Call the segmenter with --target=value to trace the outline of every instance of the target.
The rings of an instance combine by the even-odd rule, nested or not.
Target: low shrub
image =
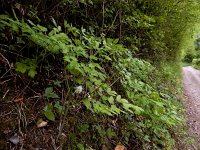
[[[193,58],[192,65],[193,67],[197,69],[200,69],[200,58],[195,58],[194,60]]]
[[[1,15],[1,22],[5,28],[9,28],[19,40],[29,44],[29,48],[33,50],[37,47],[37,55],[30,55],[29,58],[22,59],[18,59],[15,64],[16,70],[20,75],[26,74],[34,79],[40,79],[36,77],[40,75],[43,76],[54,68],[55,64],[51,64],[52,58],[58,64],[62,64],[60,69],[64,71],[58,82],[55,78],[53,84],[47,82],[43,95],[45,100],[44,115],[48,120],[54,122],[59,118],[64,118],[62,122],[67,122],[63,128],[66,128],[68,140],[61,143],[67,147],[74,149],[82,147],[82,149],[91,147],[98,149],[105,144],[111,149],[113,149],[112,143],[123,142],[131,150],[136,142],[141,149],[172,149],[175,143],[172,135],[173,129],[182,124],[182,117],[179,113],[181,109],[176,98],[165,89],[158,90],[158,83],[151,79],[151,75],[156,73],[156,68],[152,66],[149,62],[135,58],[130,50],[118,43],[119,39],[114,39],[95,36],[92,31],[90,33],[83,28],[79,29],[72,26],[65,21],[63,29],[55,23],[55,27],[52,29],[36,24],[29,20],[26,22],[13,19],[5,15]],[[64,91],[65,97],[57,91]],[[59,75],[61,74],[52,70],[52,73]],[[56,91],[55,89],[61,89]]]

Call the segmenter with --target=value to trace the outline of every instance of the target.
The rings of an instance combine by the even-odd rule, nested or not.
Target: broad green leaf
[[[53,105],[50,103],[46,105],[44,109],[44,114],[46,118],[52,121],[55,121],[55,116],[52,110],[53,110]]]
[[[55,116],[53,112],[49,110],[47,111],[45,111],[44,114],[47,119],[53,121],[55,121]]]

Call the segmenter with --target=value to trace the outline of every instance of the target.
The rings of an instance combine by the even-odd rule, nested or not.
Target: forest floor
[[[189,130],[188,129],[190,136],[195,137],[196,140],[196,144],[193,144],[193,148],[192,148],[189,150],[195,149],[193,150],[198,150],[200,149],[199,144],[200,146],[200,71],[193,68],[194,67],[189,66],[187,67],[183,67],[182,71],[183,77],[184,95],[184,105],[186,110],[187,118],[187,122]]]

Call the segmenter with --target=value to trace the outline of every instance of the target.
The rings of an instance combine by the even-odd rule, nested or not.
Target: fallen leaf
[[[49,123],[45,121],[41,121],[37,123],[37,127],[40,128],[44,127]]]
[[[121,144],[118,144],[115,148],[115,150],[126,150],[125,146]]]
[[[18,98],[13,101],[17,103],[22,103],[24,99],[22,98]]]
[[[117,119],[115,120],[113,120],[111,121],[114,126],[116,126]]]
[[[20,140],[18,135],[16,134],[10,138],[9,139],[10,142],[16,145],[18,144]]]

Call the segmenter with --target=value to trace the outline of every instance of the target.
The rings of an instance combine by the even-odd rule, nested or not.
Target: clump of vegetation
[[[193,67],[197,69],[200,69],[200,58],[195,58],[194,60],[193,58],[192,65]]]
[[[2,3],[1,7],[7,10],[0,15],[0,36],[2,40],[0,44],[2,52],[1,79],[5,82],[3,90],[3,100],[7,103],[6,97],[10,96],[7,89],[11,88],[14,94],[14,100],[20,113],[24,113],[24,117],[19,116],[18,132],[23,136],[25,132],[28,137],[20,144],[29,150],[30,147],[39,148],[62,147],[70,149],[78,149],[83,150],[105,148],[112,149],[120,144],[128,149],[172,149],[175,145],[175,139],[182,134],[183,130],[177,130],[184,123],[182,114],[183,110],[176,95],[177,80],[172,79],[173,69],[180,73],[178,65],[170,65],[171,60],[178,63],[180,49],[178,49],[183,34],[182,30],[187,29],[192,21],[196,21],[194,13],[197,7],[196,1],[192,2],[156,1],[150,2],[145,0],[140,2],[110,1],[99,0],[91,1],[76,1],[67,0],[61,1],[55,6],[53,1],[36,4],[31,2],[24,3],[20,1],[7,3]],[[26,132],[27,127],[34,131],[39,140],[32,143],[28,140],[34,137]],[[37,123],[39,128],[44,126],[44,134],[39,133],[33,124]],[[9,81],[15,81],[15,86],[11,86]],[[20,129],[22,121],[24,129]],[[169,16],[169,12],[176,12]],[[47,138],[50,133],[51,139]],[[4,132],[5,136],[10,135]]]
[[[183,59],[183,62],[190,63],[192,63],[194,56],[193,54],[189,53],[185,54],[185,55]]]

